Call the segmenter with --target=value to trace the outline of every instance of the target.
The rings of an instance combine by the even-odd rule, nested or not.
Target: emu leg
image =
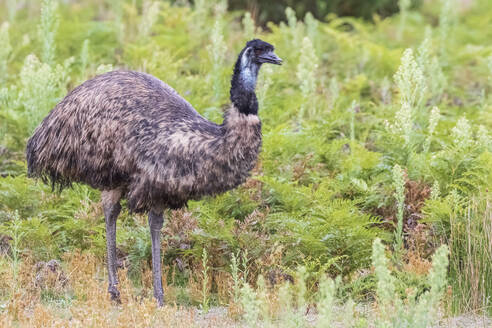
[[[153,280],[154,296],[157,301],[159,306],[163,306],[163,298],[164,296],[161,277],[162,277],[161,265],[160,252],[161,254],[160,236],[160,232],[163,225],[163,218],[162,211],[157,211],[151,210],[148,217],[150,229],[152,246],[152,266]]]
[[[104,191],[102,193],[102,200],[106,226],[107,257],[108,278],[109,282],[108,287],[108,291],[111,296],[111,300],[121,304],[120,294],[117,288],[118,281],[116,271],[116,221],[121,209],[121,206],[119,202],[121,198],[121,191],[117,189],[116,190]]]

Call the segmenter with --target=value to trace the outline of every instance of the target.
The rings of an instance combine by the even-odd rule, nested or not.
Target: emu
[[[152,265],[154,296],[161,307],[164,297],[161,278],[160,243],[160,231],[163,225],[163,213],[165,209],[176,209],[185,206],[188,200],[196,200],[206,195],[216,195],[236,187],[245,181],[257,160],[261,145],[261,123],[258,117],[258,105],[255,90],[258,73],[262,63],[282,64],[282,60],[275,54],[273,45],[258,39],[248,41],[239,55],[234,67],[230,91],[231,107],[225,112],[223,123],[219,125],[205,119],[184,99],[172,88],[160,80],[148,74],[132,71],[113,71],[94,77],[75,88],[52,110],[36,129],[27,144],[26,153],[29,177],[38,178],[60,191],[74,182],[84,183],[100,190],[106,226],[107,249],[108,291],[113,301],[120,302],[116,269],[116,221],[121,209],[120,200],[125,197],[130,211],[137,213],[148,213],[152,248]]]

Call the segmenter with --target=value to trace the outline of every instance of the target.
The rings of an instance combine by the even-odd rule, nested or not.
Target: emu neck
[[[234,68],[234,73],[231,82],[230,97],[231,101],[240,113],[247,115],[257,115],[258,111],[258,104],[255,92],[256,83],[260,65],[249,61],[244,55],[243,57],[244,49],[240,54]]]

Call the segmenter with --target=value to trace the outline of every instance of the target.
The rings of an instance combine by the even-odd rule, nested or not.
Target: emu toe
[[[121,304],[120,294],[116,286],[109,286],[108,289],[108,291],[111,297],[111,301],[119,305],[120,304]]]

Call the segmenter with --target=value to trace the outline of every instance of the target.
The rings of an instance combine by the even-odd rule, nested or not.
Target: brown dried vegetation
[[[151,279],[151,271],[147,268],[142,276],[144,293],[138,293],[127,277],[126,270],[120,270],[119,275],[122,304],[117,306],[111,302],[107,293],[107,288],[104,278],[104,263],[92,255],[77,252],[66,254],[63,261],[64,271],[59,262],[55,261],[34,264],[26,257],[21,263],[17,277],[13,276],[12,271],[1,276],[3,283],[15,291],[6,305],[6,311],[0,311],[0,327],[7,327],[160,327],[191,327],[195,325],[202,327],[232,327],[232,320],[222,313],[210,313],[205,319],[196,309],[178,307],[173,300],[168,300],[165,306],[159,309],[152,298]],[[54,295],[50,302],[43,301],[43,294],[52,288],[56,288],[58,293]],[[165,291],[171,291],[164,278]]]

